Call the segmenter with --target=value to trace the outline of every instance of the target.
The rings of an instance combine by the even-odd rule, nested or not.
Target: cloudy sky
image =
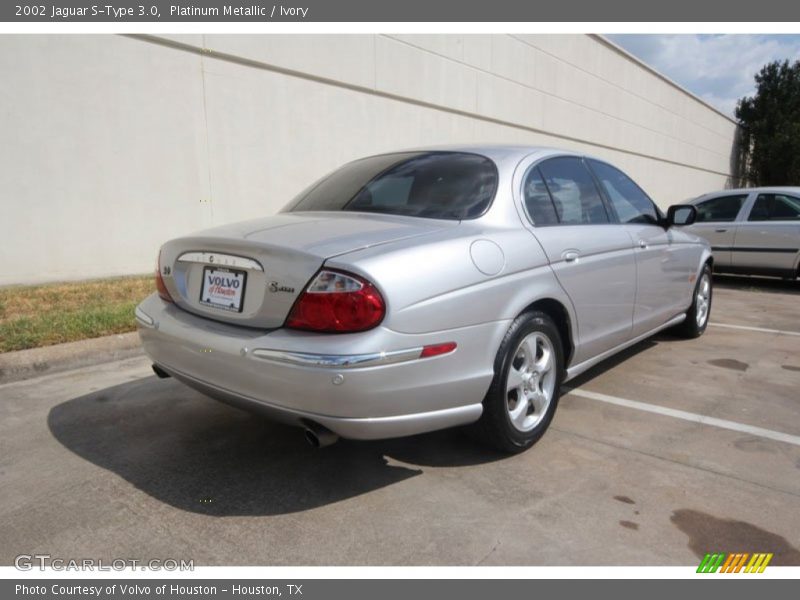
[[[646,35],[607,35],[611,40],[687,89],[727,114],[733,115],[737,99],[754,93],[754,75],[765,64],[773,60],[800,60],[800,35],[699,35],[691,34],[669,35],[650,34]]]

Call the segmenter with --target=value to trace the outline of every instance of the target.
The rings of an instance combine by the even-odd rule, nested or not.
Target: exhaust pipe
[[[158,377],[162,379],[171,377],[171,375],[165,371],[160,367],[154,363],[153,365],[152,363],[152,369],[153,371]]]
[[[329,446],[337,442],[339,438],[338,435],[326,428],[318,424],[311,422],[307,422],[305,426],[305,439],[313,448],[321,448]]]

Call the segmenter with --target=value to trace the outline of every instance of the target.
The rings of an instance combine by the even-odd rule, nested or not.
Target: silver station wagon
[[[135,309],[141,340],[158,376],[171,376],[212,397],[305,428],[308,441],[322,447],[341,437],[359,439],[391,438],[467,424],[489,444],[509,453],[524,450],[541,437],[554,416],[561,384],[622,349],[668,327],[689,338],[701,335],[707,326],[711,302],[711,251],[706,241],[674,225],[690,225],[696,212],[692,206],[671,207],[666,217],[629,177],[604,161],[557,149],[497,146],[405,151],[374,156],[351,162],[310,186],[274,216],[220,227],[169,241],[159,251],[156,292]]]
[[[719,272],[771,276],[794,279],[800,276],[800,188],[796,187],[756,188],[734,189],[706,194],[689,202],[697,208],[696,222],[687,229],[708,240],[711,244],[714,257],[714,270]]]

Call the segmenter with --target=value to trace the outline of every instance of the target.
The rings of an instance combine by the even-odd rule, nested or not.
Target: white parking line
[[[710,322],[709,325],[719,327],[744,330],[778,334],[783,335],[800,336],[800,332],[778,330],[765,328],[720,323]]]
[[[712,426],[735,431],[800,446],[800,436],[798,436],[740,423],[647,403],[630,400],[577,388],[565,388],[566,392],[580,397],[605,402],[616,405],[699,423],[703,425]]]

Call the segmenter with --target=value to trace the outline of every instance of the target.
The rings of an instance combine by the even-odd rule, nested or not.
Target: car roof
[[[515,166],[523,159],[534,155],[537,160],[554,156],[579,156],[607,162],[603,159],[572,150],[561,148],[533,145],[493,144],[461,144],[457,145],[441,145],[409,148],[395,152],[459,152],[477,154],[487,157],[499,165],[511,165]]]
[[[537,154],[544,158],[548,156],[585,156],[584,154],[563,148],[555,148],[547,146],[531,146],[507,144],[460,144],[452,145],[427,146],[407,149],[399,152],[464,152],[472,154],[480,154],[497,162],[504,162],[516,159],[518,161],[533,154]]]
[[[721,195],[749,194],[752,193],[787,193],[800,194],[800,187],[794,186],[765,186],[761,187],[737,188],[719,190],[711,192],[705,193],[689,201],[691,203],[696,203],[714,196]]]

